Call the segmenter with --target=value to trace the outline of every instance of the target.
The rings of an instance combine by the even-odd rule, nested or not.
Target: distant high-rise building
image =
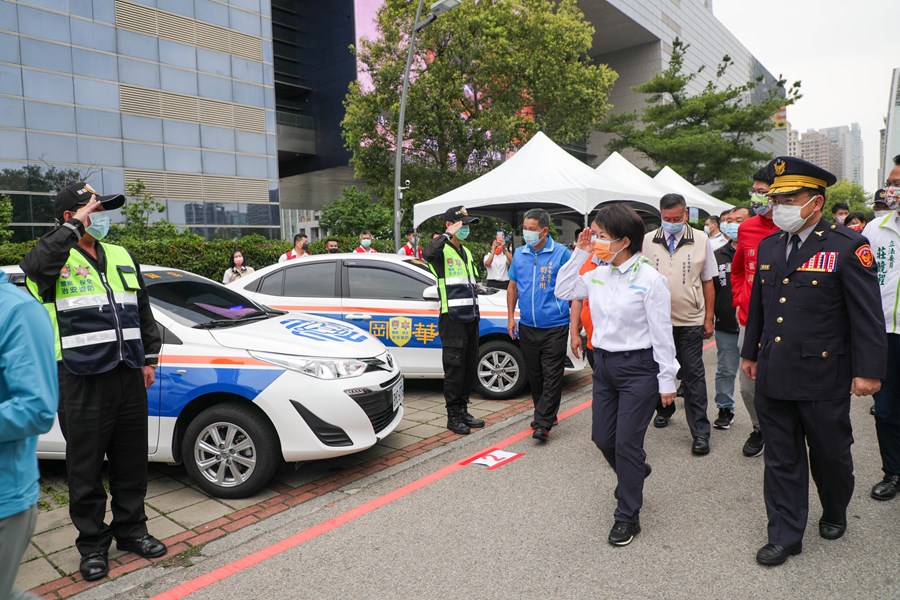
[[[799,132],[791,128],[788,122],[787,139],[787,155],[798,157],[800,156],[800,137]]]
[[[860,128],[858,123],[853,123],[849,126],[841,126],[818,129],[818,131],[837,143],[842,155],[843,163],[843,178],[856,184],[863,185],[863,149]]]
[[[893,160],[895,156],[900,155],[900,68],[894,68],[892,75],[892,81],[887,112],[885,120],[885,128],[883,136],[882,153],[879,168],[878,180],[879,186],[883,183],[887,175],[893,167]]]
[[[827,170],[836,176],[838,180],[845,179],[843,154],[837,142],[833,140],[828,136],[816,130],[809,130],[799,136],[799,157],[815,164]]]

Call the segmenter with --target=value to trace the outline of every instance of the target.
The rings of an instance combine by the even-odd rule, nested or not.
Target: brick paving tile
[[[228,516],[226,516],[200,525],[193,528],[193,531],[197,533],[204,533],[209,530],[218,528],[233,521],[233,519]],[[182,539],[188,539],[189,535],[188,537]]]
[[[229,524],[222,527],[222,529],[230,533],[238,530],[246,526],[259,521],[260,520],[253,515],[249,515],[239,520],[233,522]]]
[[[227,535],[227,532],[221,529],[213,529],[189,539],[186,542],[192,546],[196,546],[210,542]]]

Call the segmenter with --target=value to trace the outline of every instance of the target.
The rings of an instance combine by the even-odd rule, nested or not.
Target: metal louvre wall
[[[120,108],[123,113],[155,118],[164,118],[245,130],[260,133],[266,133],[264,109],[246,106],[236,105],[226,102],[201,98],[124,84],[119,84]]]
[[[225,28],[198,21],[160,10],[151,8],[123,0],[115,0],[116,26],[140,33],[161,37],[211,50],[235,55],[249,60],[262,61],[262,44],[258,38]]]
[[[185,200],[215,202],[247,202],[268,203],[268,180],[260,179],[180,173],[125,169],[125,181],[130,182],[140,178],[146,186],[147,192],[155,197],[176,200]]]

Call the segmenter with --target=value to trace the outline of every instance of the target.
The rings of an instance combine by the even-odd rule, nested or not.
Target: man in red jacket
[[[738,347],[742,348],[753,281],[757,268],[757,251],[760,241],[778,229],[772,220],[772,204],[767,195],[772,182],[765,169],[761,169],[754,174],[751,192],[751,209],[756,215],[740,224],[737,245],[731,267],[733,305],[737,310],[739,333]],[[742,450],[745,456],[754,457],[762,454],[764,446],[763,434],[760,429],[754,402],[755,383],[740,372],[739,378],[742,398],[752,422],[753,429]]]

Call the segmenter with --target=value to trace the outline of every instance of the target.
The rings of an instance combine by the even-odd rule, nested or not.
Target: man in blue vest
[[[480,316],[476,288],[477,276],[471,252],[461,244],[468,237],[470,224],[478,223],[479,218],[469,216],[463,205],[448,209],[445,213],[445,233],[433,239],[423,252],[424,259],[429,262],[431,270],[437,278],[441,309],[438,326],[442,347],[442,358],[444,373],[444,394],[448,417],[447,429],[462,435],[470,434],[472,428],[482,428],[485,423],[467,412],[470,393],[474,389],[478,358]]]
[[[21,262],[29,291],[44,304],[54,328],[60,394],[58,414],[61,429],[67,443],[66,455],[71,519],[78,530],[76,545],[81,555],[80,571],[85,580],[94,581],[108,574],[108,549],[114,536],[118,548],[149,558],[165,555],[167,548],[147,532],[144,504],[147,484],[148,426],[147,388],[153,385],[161,342],[136,260],[123,247],[101,241],[109,231],[109,218],[105,211],[121,207],[125,200],[121,194],[101,196],[83,181],[61,190],[54,199],[55,216],[60,226],[43,236]],[[110,526],[104,522],[107,497],[101,477],[104,456],[108,457],[112,518]]]
[[[548,441],[550,431],[556,421],[561,399],[569,326],[570,309],[568,301],[558,299],[555,295],[556,276],[560,268],[569,260],[571,253],[568,248],[555,242],[549,234],[549,215],[545,209],[531,209],[525,213],[523,221],[523,236],[525,244],[516,249],[509,270],[509,285],[507,290],[508,332],[512,339],[519,337],[534,404],[533,438],[541,442]],[[521,322],[515,322],[515,309],[518,302]]]

